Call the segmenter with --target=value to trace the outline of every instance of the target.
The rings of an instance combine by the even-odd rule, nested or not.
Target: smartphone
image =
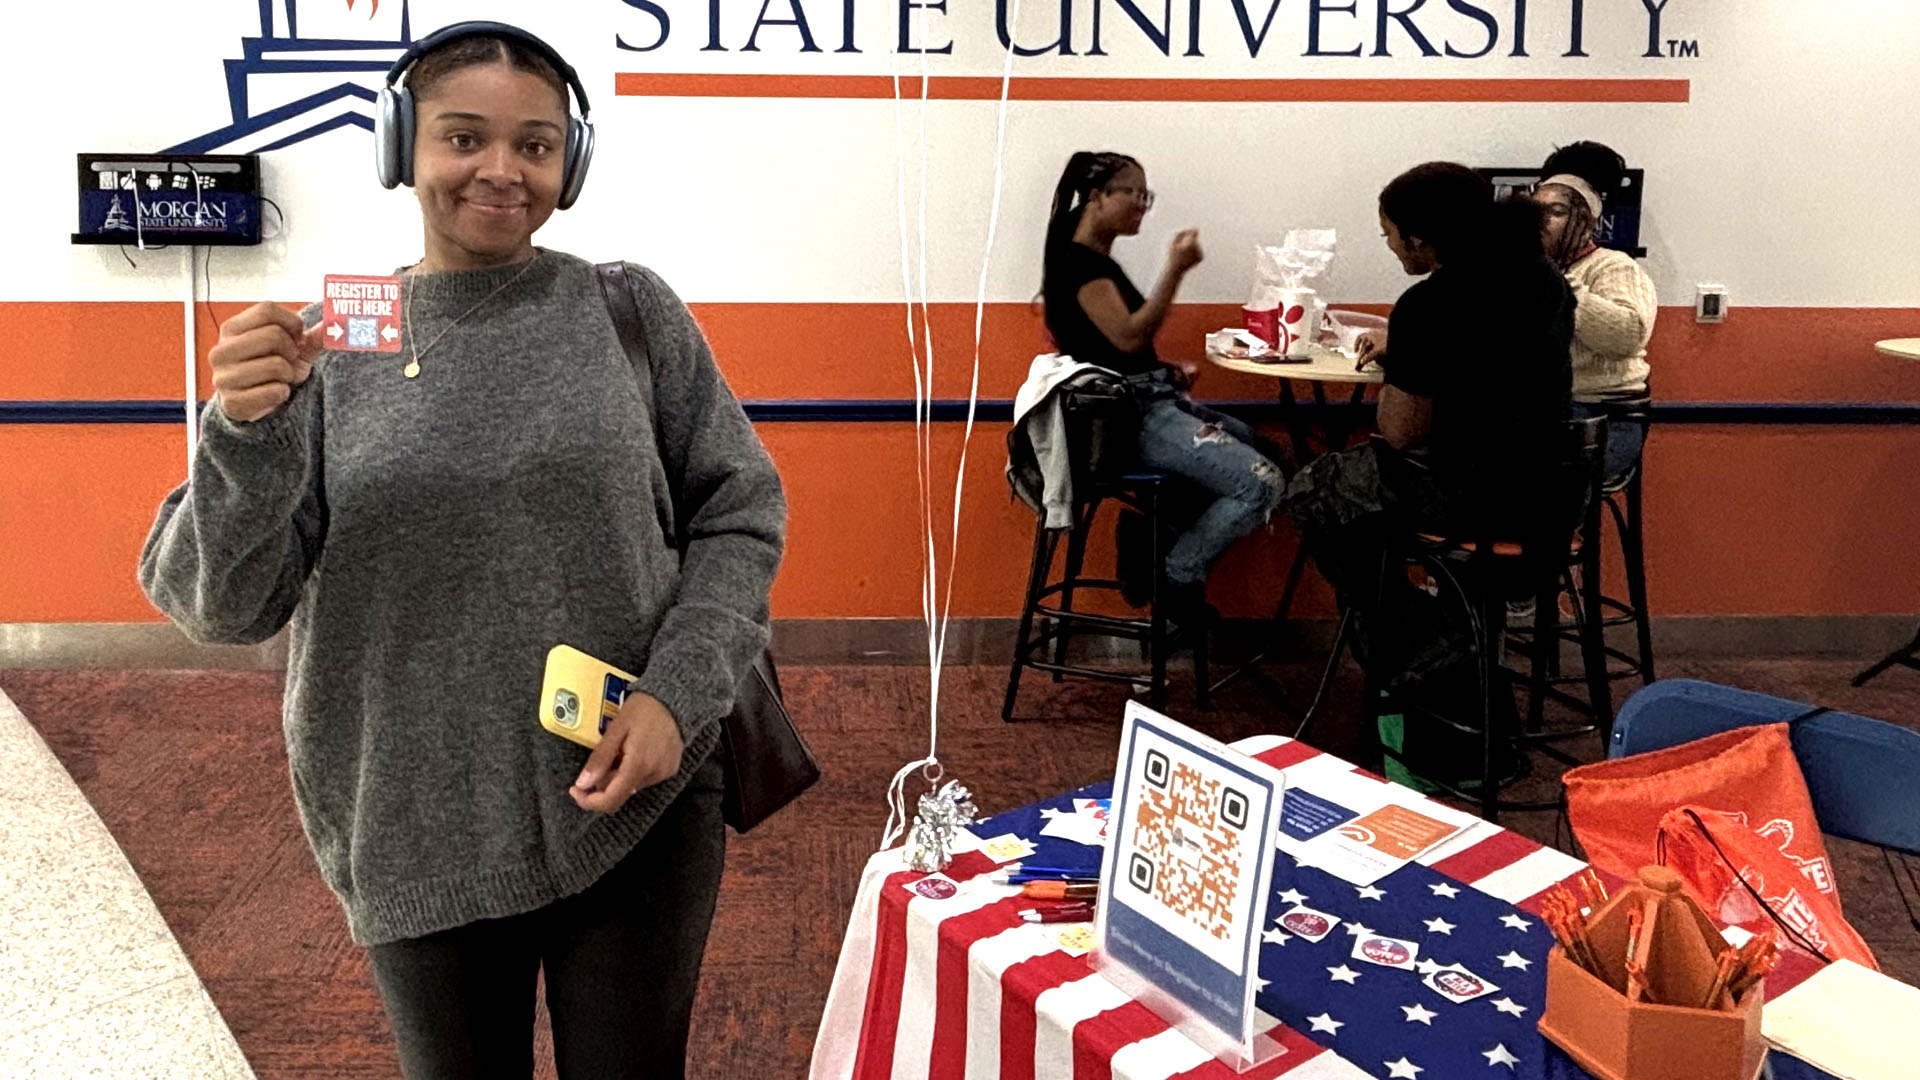
[[[550,732],[589,748],[596,747],[609,724],[624,702],[628,686],[636,677],[568,645],[559,644],[548,652],[539,704],[541,725]]]

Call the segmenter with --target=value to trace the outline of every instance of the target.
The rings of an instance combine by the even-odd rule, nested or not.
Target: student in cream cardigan
[[[1543,230],[1548,254],[1565,273],[1577,301],[1572,349],[1573,389],[1576,415],[1596,415],[1619,403],[1644,400],[1649,394],[1647,348],[1657,313],[1657,297],[1650,276],[1626,253],[1597,246],[1594,238],[1606,197],[1619,188],[1625,173],[1624,161],[1616,151],[1596,142],[1578,142],[1555,150],[1541,167],[1544,178],[1533,196],[1543,209]],[[1616,419],[1610,423],[1606,469],[1610,478],[1619,476],[1638,462],[1647,432],[1644,422]]]

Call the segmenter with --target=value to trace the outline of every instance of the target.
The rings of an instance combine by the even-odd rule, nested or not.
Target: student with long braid
[[[1231,546],[1266,522],[1277,504],[1285,481],[1281,469],[1258,448],[1258,439],[1246,423],[1194,403],[1185,391],[1186,379],[1160,359],[1153,343],[1186,274],[1203,259],[1196,230],[1182,230],[1173,237],[1163,270],[1150,295],[1141,293],[1110,254],[1116,238],[1136,235],[1155,199],[1139,161],[1125,154],[1081,151],[1072,155],[1056,186],[1046,238],[1042,291],[1046,325],[1058,349],[1076,360],[1108,368],[1125,378],[1141,407],[1139,463],[1184,478],[1201,489],[1209,500],[1190,527],[1175,540],[1164,562],[1175,618],[1191,618],[1204,611],[1204,582],[1210,566]]]

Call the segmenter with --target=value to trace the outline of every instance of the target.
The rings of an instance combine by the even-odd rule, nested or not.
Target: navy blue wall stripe
[[[1653,405],[1654,420],[1664,424],[1717,425],[1920,425],[1920,403],[1728,403],[1678,402]],[[0,401],[0,424],[38,424],[185,423],[184,409],[179,401]],[[907,400],[840,400],[744,401],[748,416],[757,422],[857,423],[905,423],[914,420],[914,402]],[[1277,422],[1282,418],[1279,403],[1269,400],[1243,400],[1208,403],[1255,423]],[[964,422],[967,410],[966,400],[942,399],[931,403],[931,420],[943,423]],[[983,422],[1005,422],[1012,417],[1012,403],[1004,399],[980,401],[977,416]],[[1358,407],[1370,412],[1370,404]]]

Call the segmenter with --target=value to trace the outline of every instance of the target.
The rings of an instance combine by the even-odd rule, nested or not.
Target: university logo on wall
[[[1449,4],[1297,5],[1268,0],[1258,29],[1248,15],[1262,4],[1145,6],[1120,0],[1105,28],[1107,45],[1148,51],[1110,55],[1102,43],[1104,0],[1030,0],[1059,35],[1051,43],[1016,40],[1011,0],[971,6],[888,0],[766,0],[733,4],[710,0],[675,23],[661,0],[622,0],[603,9],[629,21],[610,27],[613,47],[628,55],[667,49],[697,59],[695,71],[616,71],[614,94],[787,98],[891,97],[898,90],[873,59],[895,53],[957,64],[935,97],[998,100],[999,81],[960,77],[973,69],[999,71],[1004,56],[1071,58],[1073,80],[1022,74],[1023,99],[1108,101],[1593,102],[1688,102],[1688,78],[1619,78],[1622,43],[1614,33],[1605,61],[1588,49],[1588,4],[1573,4],[1563,22],[1514,4],[1511,16],[1496,17],[1490,0],[1449,0]],[[223,61],[231,117],[226,124],[166,148],[167,153],[265,153],[351,125],[371,132],[375,101],[385,73],[413,41],[410,0],[258,0],[259,36],[241,38],[241,57]],[[1699,40],[1670,37],[1689,21],[1675,16],[1672,0],[1640,0],[1645,14],[1622,5],[1604,9],[1607,19],[1629,26],[1634,66],[1700,59]],[[1347,62],[1363,57],[1371,61],[1416,58],[1435,61],[1440,77],[1374,79]],[[796,71],[728,71],[727,57],[764,50],[792,57]],[[1204,79],[1192,77],[1211,61],[1267,63],[1257,76]],[[1130,66],[1157,52],[1164,62],[1149,74],[1096,75],[1116,56]],[[1513,61],[1542,64],[1555,78],[1516,78]],[[1481,64],[1507,65],[1492,78],[1462,77]],[[1296,39],[1283,46],[1275,21],[1285,15]],[[1577,74],[1589,62],[1609,69],[1595,78]],[[743,19],[758,6],[750,26],[723,19],[723,9]],[[1090,28],[1076,22],[1075,11],[1092,16]]]
[[[345,126],[373,131],[374,102],[386,72],[413,41],[409,0],[258,0],[260,36],[242,38],[242,57],[224,61],[231,118],[227,124],[167,148],[166,153],[261,153],[280,149]]]

